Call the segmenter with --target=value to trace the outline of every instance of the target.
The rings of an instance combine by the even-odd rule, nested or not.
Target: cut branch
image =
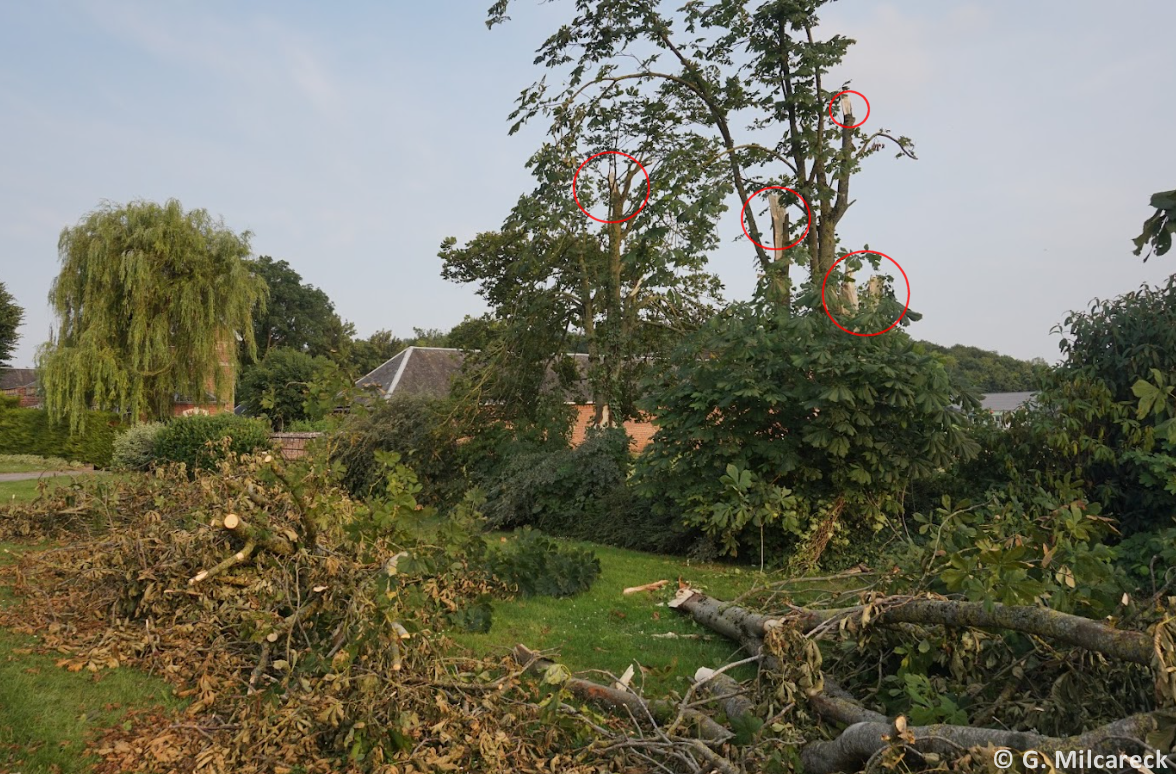
[[[649,701],[630,691],[620,690],[584,679],[569,677],[562,685],[579,699],[614,709],[624,710],[634,718],[648,722],[672,723],[679,714],[679,707],[677,703],[665,701]],[[683,713],[683,718],[699,739],[709,742],[723,742],[731,737],[732,733],[705,715],[695,710],[688,710]],[[521,644],[514,648],[512,655],[516,662],[526,667],[526,671],[541,674],[556,664]]]

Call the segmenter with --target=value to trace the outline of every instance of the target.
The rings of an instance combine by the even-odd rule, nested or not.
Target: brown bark
[[[1146,736],[1159,726],[1159,715],[1147,712],[1116,721],[1075,737],[1057,738],[1031,733],[942,724],[920,727],[909,727],[898,734],[892,722],[864,722],[851,725],[833,740],[811,742],[801,749],[801,758],[806,774],[828,774],[857,771],[877,752],[892,742],[885,737],[896,738],[922,752],[934,752],[944,755],[956,755],[964,749],[993,746],[1018,751],[1034,750],[1047,754],[1057,751],[1092,750],[1096,752],[1138,754],[1144,752]],[[1124,741],[1138,744],[1124,746]]]
[[[885,626],[907,623],[1015,631],[1100,653],[1119,660],[1146,665],[1151,665],[1154,647],[1151,636],[1143,632],[1117,629],[1094,620],[1044,608],[948,600],[892,597],[873,604],[870,625]],[[690,615],[702,625],[739,642],[761,639],[768,628],[779,625],[795,625],[805,632],[846,617],[861,616],[867,609],[863,606],[827,610],[799,609],[783,617],[774,617],[753,613],[739,606],[727,604],[698,592],[692,592],[677,605],[677,609]]]

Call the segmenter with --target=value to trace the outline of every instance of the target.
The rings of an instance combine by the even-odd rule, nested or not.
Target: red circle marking
[[[910,288],[909,279],[900,265],[890,256],[874,250],[861,250],[847,254],[834,263],[826,273],[822,285],[822,304],[828,317],[840,329],[855,336],[868,337],[879,335],[892,329],[898,324],[908,311],[910,302]],[[904,278],[907,288],[907,296],[906,303],[902,312],[894,323],[881,331],[874,333],[859,333],[849,330],[840,324],[830,313],[825,297],[826,286],[830,273],[841,262],[853,255],[868,253],[878,255],[892,262],[897,267]]]
[[[640,212],[648,203],[651,191],[649,175],[642,164],[633,157],[620,151],[611,150],[600,152],[589,157],[580,166],[574,175],[572,183],[573,197],[578,208],[590,219],[603,223],[622,223],[632,218]],[[576,191],[576,180],[581,170],[593,159],[606,154],[617,154],[625,157],[637,165],[646,176],[647,192],[644,201],[637,210],[625,218],[613,221],[601,219],[591,215],[580,203]]]
[[[852,129],[862,126],[868,119],[870,112],[870,105],[868,100],[862,93],[852,90],[845,90],[833,96],[829,103],[828,110],[830,119],[839,127]],[[848,126],[840,123],[833,115],[833,105],[841,95],[846,93],[859,95],[866,104],[867,108],[866,116],[861,121],[856,124]]]
[[[755,244],[765,250],[786,250],[798,244],[805,238],[811,227],[812,215],[807,201],[799,193],[792,189],[780,186],[768,186],[753,193],[745,202],[741,210],[740,220],[742,228],[746,237]],[[783,190],[794,194],[805,206],[807,217],[806,229],[794,242],[784,247],[767,247],[755,241],[748,232],[745,221],[746,210],[751,200],[766,190]]]

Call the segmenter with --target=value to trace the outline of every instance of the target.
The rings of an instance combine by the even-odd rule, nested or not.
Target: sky
[[[284,260],[330,297],[363,336],[382,328],[408,336],[414,327],[445,329],[485,310],[473,289],[440,278],[440,241],[496,229],[530,181],[523,164],[544,138],[540,124],[509,137],[507,116],[520,90],[544,74],[532,62],[536,46],[572,14],[571,1],[515,0],[511,22],[488,31],[483,21],[489,0],[422,2],[150,2],[45,0],[0,3],[0,280],[27,311],[13,365],[29,367],[54,322],[46,297],[58,267],[57,236],[102,202],[178,199],[187,208],[205,208],[235,231],[250,231],[254,253]],[[911,285],[911,307],[924,316],[907,330],[917,338],[1057,361],[1057,337],[1050,330],[1071,311],[1176,273],[1176,253],[1146,262],[1130,253],[1152,193],[1176,187],[1176,101],[1170,95],[1176,64],[1176,2],[1144,0],[1113,4],[1091,0],[838,0],[822,12],[822,30],[858,40],[836,74],[870,99],[869,128],[888,128],[915,139],[918,162],[874,155],[852,183],[855,200],[839,231],[844,246],[882,251],[902,265]],[[748,298],[755,284],[755,255],[741,234],[735,200],[710,263],[732,299]]]

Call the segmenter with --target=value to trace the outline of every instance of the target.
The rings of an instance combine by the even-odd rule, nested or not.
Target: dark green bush
[[[598,577],[601,569],[599,561],[591,551],[560,543],[534,530],[523,529],[508,543],[491,551],[488,557],[488,566],[494,577],[526,596],[568,597],[587,590]]]
[[[625,548],[663,553],[684,553],[696,539],[672,517],[654,517],[648,501],[635,495],[626,483],[631,464],[627,435],[620,429],[593,433],[578,447],[517,453],[505,461],[498,476],[487,485],[486,517],[491,528],[534,527],[550,535],[587,540]]]
[[[53,423],[45,410],[17,407],[19,400],[6,395],[0,402],[0,454],[30,454],[45,457],[56,457],[88,463],[98,467],[106,467],[110,462],[115,438],[120,430],[119,418],[114,414],[105,412],[91,412],[84,423],[84,430],[71,436],[67,422]]]
[[[331,460],[342,465],[342,483],[352,496],[362,498],[383,494],[386,485],[385,469],[376,458],[376,452],[395,452],[414,470],[421,486],[420,500],[425,503],[456,502],[467,487],[459,458],[459,432],[448,411],[448,401],[403,397],[377,403],[348,418],[336,435]]]
[[[168,422],[154,440],[155,463],[184,463],[190,472],[198,468],[211,469],[228,453],[245,454],[270,447],[269,430],[266,422],[225,413],[213,415],[199,415],[180,417]],[[220,443],[225,439],[232,439],[226,444]]]

